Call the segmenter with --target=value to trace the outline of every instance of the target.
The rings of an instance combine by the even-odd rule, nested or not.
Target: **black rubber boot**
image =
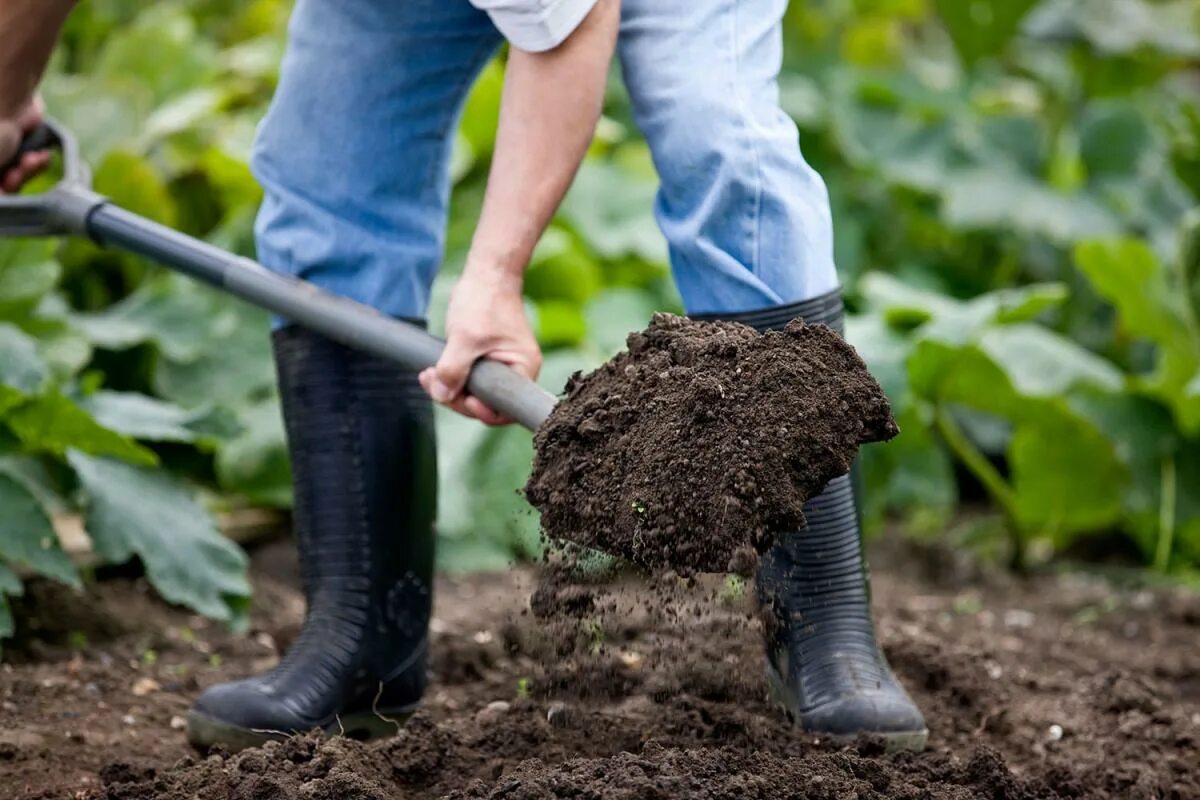
[[[436,471],[432,407],[414,375],[374,356],[358,352],[294,325],[274,333],[275,356],[294,476],[294,524],[308,611],[299,637],[277,667],[266,674],[208,688],[193,705],[188,718],[188,739],[201,749],[216,744],[235,750],[291,734],[315,729],[362,738],[393,734],[419,703],[427,682],[428,626],[432,605]]]
[[[805,504],[806,528],[783,535],[761,560],[757,583],[758,600],[771,615],[766,645],[768,681],[773,700],[783,705],[796,724],[812,734],[835,739],[852,739],[862,732],[883,737],[891,749],[923,749],[928,735],[923,716],[893,674],[877,642],[870,610],[870,594],[852,478],[849,474],[831,481],[822,493]],[[779,329],[797,316],[809,323],[823,323],[844,334],[842,299],[839,291],[804,302],[745,314],[721,315],[721,319],[740,321],[759,330]]]

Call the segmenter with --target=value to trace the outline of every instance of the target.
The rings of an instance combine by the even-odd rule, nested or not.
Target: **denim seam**
[[[750,115],[742,90],[740,54],[740,31],[739,18],[740,0],[730,0],[730,13],[732,32],[732,56],[734,77],[733,86],[733,93],[738,105],[746,146],[749,151],[753,168],[753,200],[751,206],[751,215],[748,228],[750,242],[749,255],[751,262],[748,266],[752,275],[758,276],[758,269],[760,262],[760,246],[761,208],[763,188],[761,157],[751,128]]]

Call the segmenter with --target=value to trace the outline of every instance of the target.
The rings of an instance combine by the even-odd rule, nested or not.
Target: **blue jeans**
[[[464,0],[297,0],[280,85],[257,139],[252,165],[267,194],[256,226],[260,259],[268,268],[298,276],[398,317],[425,318],[434,276],[443,257],[450,184],[448,168],[454,131],[468,88],[502,41],[488,17]],[[823,181],[802,159],[796,126],[779,107],[777,80],[782,54],[781,20],[787,0],[625,0],[618,51],[637,122],[647,139],[662,182],[654,213],[668,242],[673,273],[688,313],[742,312],[805,300],[837,288],[828,197]]]

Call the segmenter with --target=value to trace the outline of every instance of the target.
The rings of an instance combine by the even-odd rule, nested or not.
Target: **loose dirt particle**
[[[804,523],[802,505],[831,479],[847,472],[861,444],[891,439],[898,432],[886,397],[853,349],[826,326],[793,322],[784,329],[761,334],[739,323],[703,322],[658,313],[646,330],[629,336],[627,350],[591,374],[571,379],[565,397],[535,437],[536,458],[525,496],[540,510],[545,535],[623,557],[643,567],[684,572],[752,572],[752,552],[764,552],[777,532],[795,530]]]

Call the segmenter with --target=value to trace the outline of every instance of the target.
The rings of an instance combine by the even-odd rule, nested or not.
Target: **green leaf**
[[[616,258],[628,255],[635,255],[650,262],[665,263],[667,259],[665,242],[653,218],[652,210],[656,189],[654,184],[604,162],[588,161],[583,165],[561,208],[562,215],[584,239],[592,250],[604,258]]]
[[[863,498],[865,516],[879,522],[889,513],[914,514],[918,512],[932,513],[935,520],[946,520],[959,497],[951,458],[932,436],[929,423],[912,407],[896,416],[902,434],[890,442],[861,448],[860,457],[864,480],[868,488]]]
[[[43,386],[48,376],[48,369],[38,352],[37,342],[27,334],[12,324],[0,322],[0,389],[8,389],[17,393],[30,394],[38,392]],[[0,390],[0,411],[4,408],[4,393]]]
[[[7,638],[15,632],[14,622],[8,602],[8,596],[20,596],[23,592],[22,580],[10,569],[0,562],[0,639]]]
[[[605,357],[609,357],[626,348],[626,341],[629,333],[644,329],[658,308],[654,297],[645,291],[628,288],[619,287],[605,289],[588,303],[584,310],[588,331],[587,340],[590,345]],[[561,384],[556,390],[561,390]]]
[[[188,408],[203,403],[219,403],[237,407],[252,397],[261,397],[272,391],[276,380],[273,363],[269,318],[265,313],[242,303],[227,303],[222,307],[221,314],[228,314],[228,326],[211,332],[211,337],[195,346],[193,357],[186,359],[167,358],[159,361],[153,380],[155,390],[164,397]]]
[[[229,335],[237,327],[239,312],[233,302],[178,276],[162,275],[147,281],[132,295],[102,312],[75,315],[71,321],[99,347],[112,350],[124,350],[147,342],[155,344],[170,360],[181,362],[192,361],[200,357],[211,344],[212,339]]]
[[[108,197],[117,205],[134,213],[171,227],[176,221],[175,204],[163,179],[151,163],[137,154],[125,151],[114,150],[109,152],[98,165],[93,180],[96,190]]]
[[[998,290],[963,301],[932,291],[916,287],[883,273],[872,273],[861,279],[860,289],[872,307],[883,312],[883,318],[890,325],[905,328],[923,325],[920,336],[950,343],[963,342],[975,336],[984,328],[997,324],[1009,324],[1033,319],[1046,310],[1060,306],[1068,297],[1065,286],[1056,283],[1034,284],[1018,288]]]
[[[1069,244],[1082,238],[1117,234],[1122,229],[1118,217],[1101,202],[1086,192],[1065,193],[1056,191],[1036,179],[1011,170],[1004,170],[992,167],[977,167],[959,171],[948,178],[942,197],[942,215],[947,225],[964,230],[1016,230],[1029,235],[1043,236],[1056,243]]]
[[[77,404],[62,395],[52,394],[31,399],[12,410],[5,420],[12,431],[28,450],[62,456],[70,447],[91,454],[112,456],[137,464],[152,465],[157,463],[156,455],[130,439],[102,426]]]
[[[67,555],[62,549],[52,524],[39,502],[21,483],[4,473],[0,473],[0,508],[5,509],[0,521],[0,560],[30,569],[37,573],[76,588],[81,586],[79,575]]]
[[[80,399],[80,406],[93,415],[97,422],[113,431],[129,437],[150,441],[193,442],[218,436],[229,436],[237,433],[237,423],[226,414],[207,407],[186,410],[176,405],[140,394],[104,390]]]
[[[936,7],[962,60],[970,65],[983,58],[999,54],[1019,30],[1022,20],[1037,4],[1037,0],[935,0]]]
[[[1125,329],[1132,335],[1150,340],[1159,347],[1155,372],[1142,379],[1140,383],[1171,406],[1181,427],[1190,434],[1200,431],[1200,392],[1196,391],[1200,377],[1200,330],[1185,286],[1172,284],[1154,253],[1142,242],[1130,239],[1084,242],[1075,249],[1075,262],[1098,293],[1115,306]]]
[[[189,90],[209,84],[216,77],[217,51],[210,40],[197,36],[195,24],[185,11],[173,4],[158,4],[135,16],[133,23],[116,30],[107,38],[104,48],[93,68],[93,75],[104,78],[124,78],[132,75],[151,89],[156,100],[160,102]]]
[[[1113,524],[1119,519],[1128,474],[1118,458],[1112,443],[1082,418],[1066,411],[1057,411],[1048,406],[1016,428],[1009,449],[1009,457],[1019,525],[1026,531],[1039,531],[1060,538],[1069,534],[1100,529]]]
[[[1058,397],[1077,387],[1088,386],[1119,392],[1124,383],[1123,374],[1108,362],[1063,336],[1035,324],[1023,323],[990,329],[980,334],[978,348],[1005,371],[1015,391],[1026,397]]]
[[[0,242],[0,314],[12,318],[26,314],[57,284],[61,269],[54,259],[55,242],[35,239],[15,239]]]
[[[68,453],[68,461],[77,473],[85,494],[85,525],[98,555],[110,563],[123,563],[135,555],[140,558],[154,587],[169,602],[184,605],[206,616],[231,622],[251,590],[246,576],[247,558],[240,548],[220,533],[211,515],[195,501],[185,485],[163,471],[136,467],[108,459],[94,458],[73,450]]]
[[[490,157],[496,136],[504,81],[504,67],[500,59],[493,59],[482,71],[472,88],[464,105],[459,131],[470,145],[473,153],[484,159]]]
[[[583,341],[587,333],[587,325],[582,312],[578,305],[560,300],[545,300],[536,305],[536,327],[538,340],[543,346],[550,348],[576,345]]]
[[[216,470],[219,483],[224,491],[244,497],[252,503],[282,508],[291,507],[292,489],[290,464],[282,418],[277,397],[273,396],[240,409],[237,418],[242,432],[236,437],[221,444],[217,451]]]
[[[1144,48],[1180,56],[1200,56],[1200,33],[1192,0],[1175,0],[1171,2],[1148,2],[1144,0],[1051,0],[1042,5],[1029,19],[1028,31],[1035,36],[1057,39],[1076,37],[1087,41],[1101,53],[1111,55],[1133,54]]]

